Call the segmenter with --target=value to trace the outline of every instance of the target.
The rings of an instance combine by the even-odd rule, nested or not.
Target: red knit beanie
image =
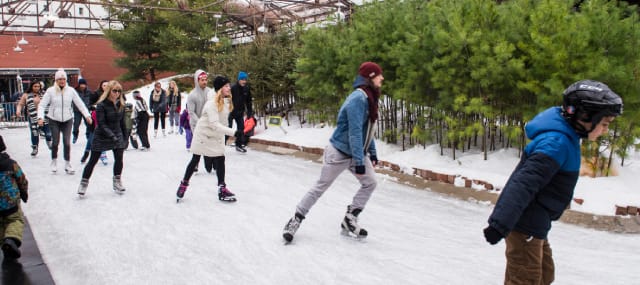
[[[366,78],[372,78],[377,76],[378,75],[382,74],[382,70],[380,66],[377,64],[373,62],[365,62],[360,65],[359,69],[358,74]]]

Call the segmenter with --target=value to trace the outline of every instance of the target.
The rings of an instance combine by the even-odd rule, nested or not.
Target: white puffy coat
[[[217,104],[215,99],[208,100],[205,104],[201,115],[197,122],[194,132],[194,136],[192,141],[191,152],[194,154],[212,157],[223,156],[225,147],[225,135],[233,136],[235,132],[234,129],[227,127],[228,118],[231,104],[231,98],[224,98],[224,106],[219,113],[218,110]]]
[[[43,97],[38,106],[37,115],[39,119],[44,119],[45,111],[48,105],[49,110],[46,116],[52,120],[60,122],[65,122],[74,118],[72,105],[74,104],[83,115],[86,118],[91,117],[84,103],[75,90],[69,86],[65,86],[62,90],[56,85],[55,85],[47,89]]]

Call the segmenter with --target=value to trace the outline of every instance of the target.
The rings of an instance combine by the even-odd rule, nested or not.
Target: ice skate
[[[57,171],[57,161],[56,159],[52,159],[50,166],[52,173],[56,173]]]
[[[126,190],[124,186],[122,185],[121,176],[119,175],[115,175],[113,178],[113,190],[118,194],[124,194],[125,190]]]
[[[104,164],[102,165],[106,165],[108,164],[108,160],[106,152],[102,152],[100,157],[100,161]]]
[[[227,202],[235,202],[237,201],[235,196],[236,195],[231,192],[228,189],[225,184],[220,184],[222,185],[219,185],[218,197],[220,201]]]
[[[88,187],[89,179],[85,178],[82,178],[80,184],[78,188],[77,193],[80,197],[83,197],[85,194]]]
[[[284,240],[288,243],[292,241],[294,236],[300,225],[300,224],[305,217],[301,214],[296,212],[294,216],[287,223],[284,228],[283,232],[283,236]]]
[[[235,148],[236,150],[237,151],[241,153],[246,153],[247,151],[243,146],[236,144]]]
[[[177,198],[176,202],[180,202],[182,198],[183,198],[189,184],[188,185],[188,181],[182,180],[180,184],[176,193]]]
[[[71,175],[75,174],[75,171],[71,165],[70,161],[65,161],[65,172],[70,175]]]
[[[12,259],[17,259],[21,257],[21,252],[19,248],[19,241],[18,241],[13,238],[5,238],[3,241],[1,248],[3,252],[5,258]]]
[[[32,149],[31,156],[34,157],[38,154],[38,146],[36,145],[32,145]]]
[[[162,133],[163,137],[166,137],[166,134],[165,129],[162,129]]]
[[[360,239],[363,239],[367,237],[368,233],[365,229],[359,227],[357,219],[359,214],[361,213],[362,209],[355,208],[351,208],[351,206],[348,206],[347,211],[343,220],[341,224],[342,232],[343,235],[350,236]]]

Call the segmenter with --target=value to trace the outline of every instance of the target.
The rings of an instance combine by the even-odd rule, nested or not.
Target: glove
[[[234,134],[235,137],[242,137],[243,133],[243,131],[241,130],[236,130]]]
[[[182,135],[184,131],[184,128],[182,127],[180,127],[178,132],[179,132],[180,135]]]
[[[24,203],[27,203],[28,197],[28,192],[26,191],[20,191],[21,199]]]
[[[357,165],[355,168],[355,173],[358,174],[365,174],[365,166],[363,165]]]
[[[494,245],[498,243],[503,237],[501,233],[497,230],[491,226],[489,226],[483,230],[486,241],[492,245]]]
[[[370,158],[371,161],[374,167],[375,166],[378,164],[378,160],[376,155],[371,155]]]

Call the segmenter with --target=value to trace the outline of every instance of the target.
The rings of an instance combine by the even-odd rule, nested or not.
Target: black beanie
[[[222,76],[218,76],[214,79],[213,84],[213,86],[216,92],[218,92],[222,87],[230,82],[226,77]]]
[[[0,136],[0,152],[4,152],[6,150],[6,146],[1,135]]]

